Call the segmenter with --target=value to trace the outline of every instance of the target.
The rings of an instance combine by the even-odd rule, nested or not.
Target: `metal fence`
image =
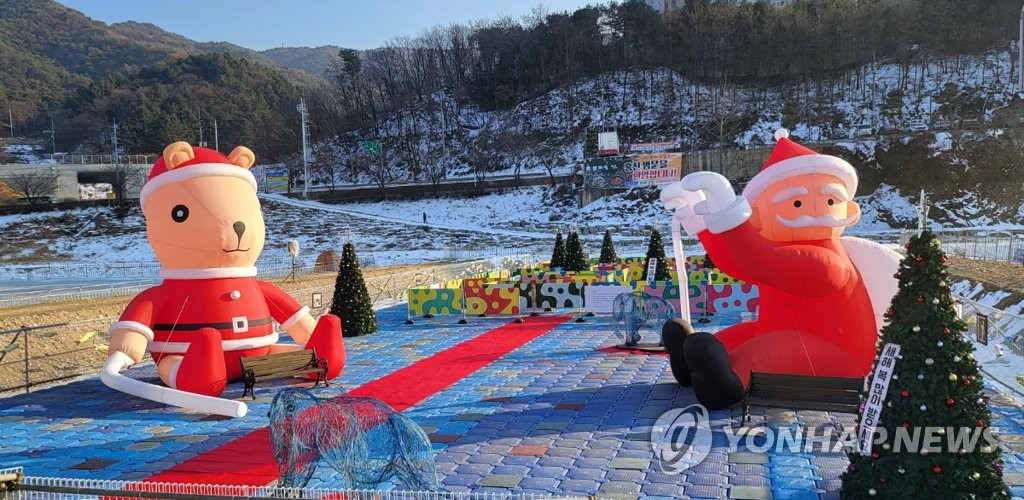
[[[70,165],[77,164],[123,164],[152,165],[159,156],[154,154],[145,155],[141,154],[101,155],[69,154],[58,153],[51,156],[53,163]]]
[[[0,392],[23,390],[28,393],[31,387],[94,373],[106,358],[108,338],[107,329],[116,318],[97,318],[77,322],[24,327],[0,332]]]
[[[32,476],[24,474],[23,468],[0,469],[0,499],[9,500],[21,499],[108,498],[114,499],[145,498],[208,500],[229,499],[309,499],[342,498],[353,500],[533,500],[561,498],[549,495],[466,492],[342,490],[283,488],[269,486],[207,485],[180,483],[158,483]]]
[[[943,248],[948,254],[976,260],[984,260],[1024,264],[1024,232],[1010,231],[947,230],[937,232],[938,237],[942,244]],[[902,230],[900,236],[900,245],[905,244],[912,236],[917,234],[917,230]]]
[[[8,289],[9,295],[0,299],[0,307],[16,307],[49,302],[106,298],[136,294],[155,284],[159,278],[160,267],[158,263],[115,263],[81,264],[58,263],[0,268],[0,281],[31,281],[40,282],[66,280],[73,281],[118,278],[140,278],[129,281],[95,282],[78,284],[68,283],[58,283],[51,286],[18,292]],[[289,263],[272,263],[259,265],[258,275],[264,278],[282,278],[291,274],[302,275],[326,271],[318,266],[298,263],[294,267]],[[363,261],[364,267],[370,267],[374,263]]]

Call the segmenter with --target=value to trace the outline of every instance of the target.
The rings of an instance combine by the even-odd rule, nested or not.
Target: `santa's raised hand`
[[[699,193],[706,200],[692,206],[695,213],[703,217],[704,224],[714,235],[733,229],[747,220],[751,214],[750,205],[744,197],[736,195],[730,182],[722,175],[712,172],[694,172],[684,177],[680,182],[682,189]]]

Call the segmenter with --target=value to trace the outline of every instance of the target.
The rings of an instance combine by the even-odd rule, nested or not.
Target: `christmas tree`
[[[575,230],[571,230],[567,238],[565,248],[565,270],[575,272],[585,271],[589,269],[589,265],[578,234]]]
[[[876,356],[881,356],[888,343],[901,346],[898,355],[881,362],[893,367],[884,399],[878,398],[878,429],[884,429],[885,438],[869,444],[870,452],[851,451],[849,468],[842,478],[842,498],[996,499],[1010,497],[1002,479],[1002,462],[998,445],[986,438],[992,418],[983,393],[983,381],[974,358],[972,344],[964,335],[966,325],[958,317],[953,307],[944,255],[932,232],[927,230],[907,243],[907,255],[898,267],[899,290],[885,314],[888,321],[882,330]],[[869,387],[884,383],[885,376],[872,373]],[[869,396],[861,412],[874,413]]]
[[[565,268],[565,247],[562,235],[560,229],[559,229],[556,235],[555,242],[550,264],[550,268]]]
[[[604,234],[599,261],[601,263],[613,263],[618,261],[611,235],[610,230],[606,230]]]
[[[330,309],[330,313],[341,317],[343,336],[351,337],[376,333],[378,329],[375,315],[372,305],[358,262],[353,244],[349,242],[344,244],[334,292]]]
[[[657,229],[652,227],[649,243],[646,256],[643,279],[647,281],[647,263],[653,258],[657,259],[657,263],[655,275],[655,281],[661,281],[668,280],[670,276],[660,233]]]

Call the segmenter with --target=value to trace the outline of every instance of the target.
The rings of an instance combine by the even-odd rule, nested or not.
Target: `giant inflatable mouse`
[[[256,279],[256,261],[264,245],[265,229],[255,178],[249,170],[256,158],[249,149],[239,146],[226,156],[216,151],[176,141],[165,148],[140,193],[140,204],[146,218],[147,238],[161,265],[162,283],[137,295],[110,329],[111,339],[107,363],[100,377],[110,387],[141,397],[204,412],[242,417],[248,411],[244,403],[219,398],[229,380],[241,378],[240,358],[301,349],[315,349],[318,357],[327,360],[329,380],[341,374],[346,358],[339,317],[328,314],[315,321],[307,309],[277,286]],[[148,384],[120,375],[120,370],[140,362],[147,349],[156,363],[160,378],[167,387]],[[297,343],[280,343],[274,321]]]

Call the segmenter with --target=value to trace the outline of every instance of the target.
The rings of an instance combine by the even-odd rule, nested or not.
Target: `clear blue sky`
[[[414,37],[423,30],[432,26],[495,19],[506,16],[520,19],[540,5],[550,12],[572,11],[588,4],[606,4],[607,0],[373,0],[366,1],[340,0],[57,0],[63,4],[79,11],[91,18],[108,24],[129,20],[152,23],[166,30],[199,41],[208,42],[223,41],[258,50],[280,47],[335,45],[357,49],[376,48],[395,37],[404,36]]]

